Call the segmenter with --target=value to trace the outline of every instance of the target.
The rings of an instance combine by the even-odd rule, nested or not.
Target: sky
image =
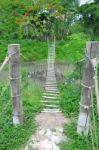
[[[80,0],[80,6],[87,3],[91,3],[95,1],[93,0]]]

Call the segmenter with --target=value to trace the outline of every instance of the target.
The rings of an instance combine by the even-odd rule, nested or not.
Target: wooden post
[[[20,45],[18,44],[10,44],[9,46],[8,44],[9,58],[10,58],[9,63],[9,75],[11,87],[11,96],[12,100],[13,114],[13,124],[15,125],[19,125],[23,123],[23,111],[22,107],[21,92],[21,77],[20,62]]]
[[[96,59],[99,52],[99,42],[87,42],[86,47],[86,57],[85,61],[84,70],[82,82],[82,91],[80,105],[80,111],[79,115],[78,122],[77,132],[81,134],[81,133],[85,133],[83,134],[87,135],[89,131],[89,129],[90,116],[91,104],[92,106],[91,101],[91,92],[95,86],[94,81],[94,70],[92,62],[93,59]]]

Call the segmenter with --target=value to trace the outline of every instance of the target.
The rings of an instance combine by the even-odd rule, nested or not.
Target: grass
[[[81,76],[80,78],[81,74],[79,73],[81,73],[80,70],[81,66],[75,65],[74,68],[75,69],[71,72],[67,72],[65,76],[65,80],[59,82],[60,96],[60,106],[62,110],[67,117],[76,117],[78,114],[79,110],[79,106],[81,91],[80,80]]]
[[[35,119],[35,115],[39,112],[40,112],[42,108],[41,101],[42,95],[42,91],[35,85],[31,82],[28,83],[26,79],[25,72],[25,70],[22,79],[22,84],[23,89],[22,92],[22,96],[24,112],[24,121],[23,125],[19,126],[14,126],[12,123],[12,107],[10,97],[10,90],[8,87],[5,91],[3,96],[0,96],[0,109],[1,113],[3,110],[3,114],[1,115],[0,116],[0,150],[12,150],[16,148],[17,149],[24,145],[28,140],[32,133],[33,134],[35,132],[36,128]],[[0,92],[4,87],[4,85],[1,85],[0,88]],[[5,106],[7,108],[4,110]]]
[[[66,117],[73,118],[71,124],[67,125],[64,126],[64,134],[68,137],[68,141],[65,141],[60,144],[60,146],[61,150],[89,150],[85,147],[87,146],[86,140],[87,142],[87,138],[83,136],[79,136],[77,133],[77,119],[79,111],[79,107],[80,95],[81,94],[80,89],[81,89],[78,83],[68,83],[65,85],[63,81],[59,86],[60,88],[61,93],[60,98],[60,106],[62,110]],[[70,80],[72,80],[71,77],[70,75]]]
[[[64,128],[64,133],[67,137],[67,141],[65,141],[60,144],[61,150],[92,150],[92,137],[94,141],[95,150],[99,150],[96,147],[97,144],[99,149],[99,122],[96,110],[96,99],[94,96],[94,106],[95,122],[95,127],[94,126],[92,112],[91,113],[91,124],[93,128],[91,129],[92,131],[92,135],[91,137],[91,132],[89,132],[88,136],[80,135],[77,134],[77,119],[79,114],[79,110],[80,104],[79,106],[81,92],[81,88],[79,84],[80,83],[76,81],[78,80],[79,81],[80,76],[78,71],[76,67],[76,70],[72,73],[67,76],[66,77],[66,82],[62,81],[59,85],[60,91],[60,106],[66,117],[73,118],[75,119],[71,119],[71,123],[69,125],[65,125]],[[97,143],[96,140],[94,132],[95,134],[95,129],[96,128]],[[75,82],[71,82],[74,78],[76,79]],[[76,71],[76,75],[75,73]]]
[[[77,127],[76,123],[73,123],[67,126],[65,126],[64,131],[64,135],[65,133],[68,138],[68,141],[66,142],[61,143],[60,148],[61,146],[61,150],[91,150],[90,144],[91,142],[88,138],[82,135],[83,136],[78,135],[76,130],[78,129],[76,129]]]
[[[69,85],[65,85],[64,83],[61,83],[60,87],[61,85],[60,99],[61,99],[60,102],[60,106],[62,110],[67,117],[73,117],[77,116],[79,109],[79,105],[80,91],[80,87],[79,85],[75,87],[76,86],[71,84],[72,85],[67,84]]]

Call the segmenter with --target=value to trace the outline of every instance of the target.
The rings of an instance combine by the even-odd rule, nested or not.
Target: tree
[[[91,36],[94,41],[95,37],[99,35],[99,1],[97,0],[95,0],[95,2],[90,4],[86,4],[80,7],[79,10],[80,17],[80,21],[82,24],[84,28],[85,33],[86,33]]]

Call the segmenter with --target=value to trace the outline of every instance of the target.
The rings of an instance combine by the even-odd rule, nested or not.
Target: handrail
[[[0,74],[1,72],[6,64],[7,64],[9,60],[9,56],[6,56],[5,59],[0,68]]]

